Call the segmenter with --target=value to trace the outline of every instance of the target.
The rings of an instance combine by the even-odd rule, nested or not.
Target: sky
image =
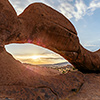
[[[18,15],[23,12],[23,11],[29,4],[37,2],[41,2],[46,4],[53,8],[54,9],[61,13],[72,22],[72,23],[75,27],[77,31],[80,42],[85,48],[91,51],[95,51],[99,49],[100,45],[100,0],[24,0],[24,3],[23,0],[9,0],[11,4],[12,4],[16,11]],[[57,54],[56,54],[53,52],[46,49],[44,49],[35,45],[29,44],[11,44],[6,46],[6,50],[11,53],[14,57],[22,62],[36,64],[52,63],[65,62],[66,60]]]

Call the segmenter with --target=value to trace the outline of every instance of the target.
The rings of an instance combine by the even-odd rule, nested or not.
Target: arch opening
[[[5,45],[5,47],[6,51],[13,55],[13,56],[15,59],[21,61],[19,62],[35,65],[49,65],[49,66],[45,66],[48,67],[50,66],[51,67],[50,65],[52,65],[56,64],[58,67],[62,67],[66,65],[70,65],[70,63],[68,61],[58,54],[52,51],[47,49],[33,44],[27,43],[23,44],[13,44]]]

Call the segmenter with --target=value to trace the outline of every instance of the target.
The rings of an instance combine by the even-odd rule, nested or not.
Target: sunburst
[[[33,55],[35,56],[30,57],[35,60],[41,58],[41,56],[37,55]]]

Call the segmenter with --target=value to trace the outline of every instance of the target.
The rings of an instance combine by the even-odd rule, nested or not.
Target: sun
[[[35,60],[35,59],[39,59],[40,57],[41,56],[33,55],[35,56],[30,57]]]

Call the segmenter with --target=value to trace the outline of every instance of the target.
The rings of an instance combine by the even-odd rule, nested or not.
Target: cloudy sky
[[[50,6],[60,12],[64,15],[72,22],[76,29],[77,30],[80,41],[80,42],[83,46],[89,50],[94,51],[99,49],[100,45],[100,0],[9,0],[15,9],[18,15],[30,4],[36,2],[41,2],[46,4]],[[45,50],[43,48],[35,46],[36,45],[30,45],[28,44],[22,45],[13,44],[5,47],[8,49],[6,50],[13,54],[16,58],[23,60],[21,61],[33,62],[39,58],[38,61],[41,57],[35,57],[37,56],[33,57],[34,56],[34,55],[43,56],[43,54],[44,55],[44,59],[43,57],[42,58],[40,62],[42,62],[44,60],[45,63],[46,61],[45,61],[48,57],[48,61],[47,62],[54,63],[57,62],[66,61],[58,56],[60,55],[53,54],[51,51]],[[30,57],[29,55],[33,56],[32,57]],[[22,59],[25,58],[26,56],[26,59]],[[40,61],[36,62],[38,63]]]

